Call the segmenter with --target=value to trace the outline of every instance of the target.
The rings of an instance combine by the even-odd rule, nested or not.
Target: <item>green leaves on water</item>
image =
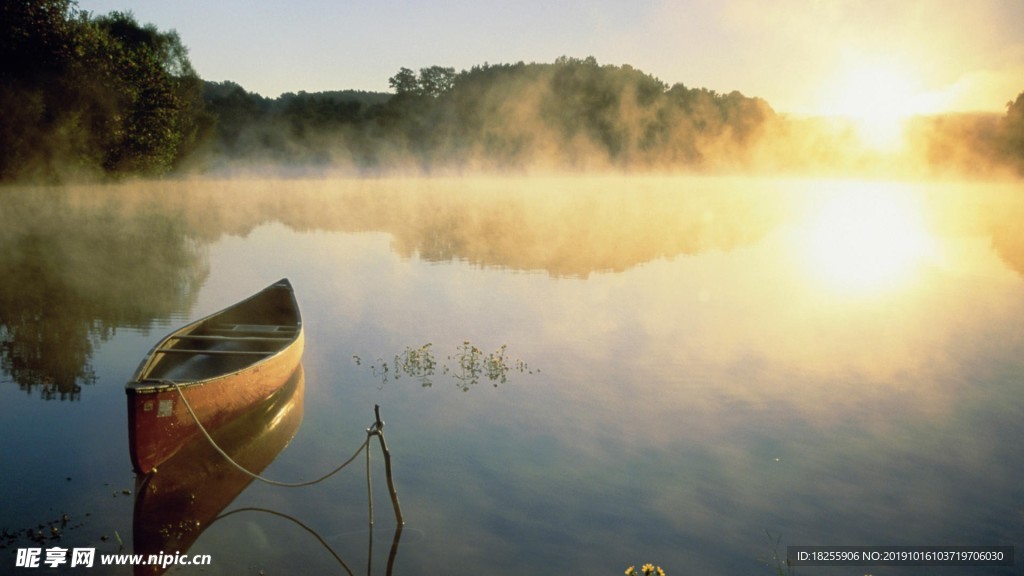
[[[389,362],[379,357],[370,367],[374,377],[380,380],[379,388],[383,388],[391,379],[396,381],[406,376],[418,380],[424,388],[432,387],[437,377],[450,378],[458,388],[464,392],[482,381],[490,382],[494,387],[507,383],[511,372],[534,374],[535,370],[530,369],[526,362],[510,356],[504,344],[493,352],[488,353],[466,340],[440,363],[432,348],[432,343],[427,343],[415,348],[407,347]],[[353,359],[357,366],[363,366],[362,359],[354,354]]]

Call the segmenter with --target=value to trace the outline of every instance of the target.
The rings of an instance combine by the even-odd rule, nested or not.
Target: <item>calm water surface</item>
[[[1006,184],[944,184],[748,179],[570,179],[258,181],[139,184],[68,189],[0,190],[0,371],[2,498],[0,573],[13,573],[18,547],[95,547],[99,553],[154,549],[211,555],[212,566],[172,568],[171,574],[385,573],[392,550],[394,574],[621,574],[630,564],[657,563],[670,574],[775,574],[771,556],[789,545],[1013,545],[1024,556],[1024,228],[1024,187]],[[202,446],[193,446],[181,473],[136,480],[128,458],[124,383],[150,346],[172,328],[228,305],[284,276],[295,285],[308,332],[302,373],[262,416],[253,416],[221,437],[266,476],[283,481],[311,480],[351,455],[366,437],[376,403],[383,411],[406,526],[397,543],[379,449],[372,453],[375,529],[369,531],[365,459],[315,487],[288,490],[249,482],[226,469]],[[804,568],[806,574],[924,574],[929,568]],[[1018,574],[1021,559],[1012,568],[952,569],[958,574]],[[131,573],[130,568],[65,568],[68,573]],[[137,502],[140,493],[171,494],[162,503]]]

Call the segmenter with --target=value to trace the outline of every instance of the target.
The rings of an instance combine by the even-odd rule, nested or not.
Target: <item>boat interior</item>
[[[301,329],[301,323],[290,287],[287,283],[279,283],[247,300],[210,317],[181,329],[162,340],[154,350],[147,366],[139,380],[200,380],[239,370],[273,355],[295,340]]]
[[[213,323],[208,326],[200,325],[194,332],[177,334],[165,339],[154,351],[153,362],[145,377],[151,380],[199,380],[238,370],[272,355],[294,340],[298,330],[297,326],[242,324],[227,324]]]

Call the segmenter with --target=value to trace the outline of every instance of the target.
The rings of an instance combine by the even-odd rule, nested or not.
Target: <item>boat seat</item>
[[[221,341],[267,342],[287,342],[292,340],[292,337],[280,336],[276,337],[270,336],[255,336],[243,335],[231,336],[227,335],[189,334],[170,337],[171,339],[184,340]]]
[[[270,356],[278,352],[276,351],[229,350],[215,349],[194,349],[172,348],[158,348],[154,352],[163,353],[190,354],[193,355],[249,355]]]
[[[295,326],[281,325],[247,324],[223,324],[209,327],[209,331],[214,332],[273,333],[293,333],[297,330]]]

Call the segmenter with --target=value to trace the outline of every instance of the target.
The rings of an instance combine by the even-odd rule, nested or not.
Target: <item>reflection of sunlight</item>
[[[801,239],[805,257],[815,274],[830,285],[843,291],[871,292],[894,287],[906,281],[935,252],[934,241],[925,226],[921,207],[913,196],[892,186],[865,183],[848,185],[830,192],[816,209]]]

